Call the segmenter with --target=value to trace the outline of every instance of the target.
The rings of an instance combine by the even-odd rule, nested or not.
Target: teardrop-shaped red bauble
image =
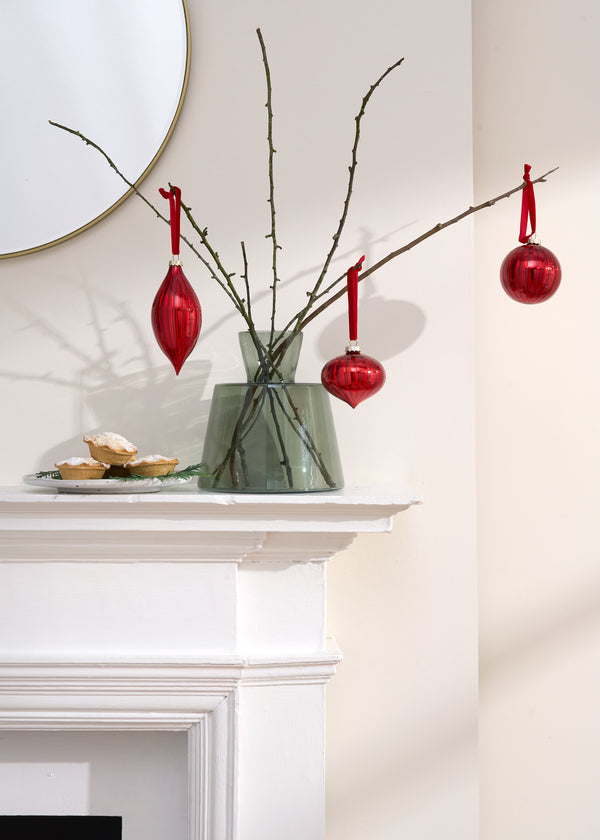
[[[561,282],[561,267],[557,258],[549,249],[537,244],[524,244],[514,249],[505,257],[500,270],[501,283],[507,294],[516,301],[527,304],[539,303],[547,300],[555,293]]]
[[[375,359],[362,354],[358,351],[348,350],[345,355],[334,358],[324,366],[321,375],[321,380],[325,389],[334,396],[342,400],[354,408],[362,401],[378,392],[383,386],[385,382],[385,371],[382,365]]]
[[[155,297],[152,307],[152,324],[155,337],[161,349],[173,364],[177,376],[185,361],[195,346],[200,331],[202,319],[201,309],[197,296],[184,274],[180,264],[170,265],[169,270]]]

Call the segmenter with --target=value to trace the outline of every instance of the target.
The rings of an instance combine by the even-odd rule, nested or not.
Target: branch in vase
[[[271,389],[267,387],[270,408],[277,439],[281,453],[281,465],[285,471],[288,487],[293,487],[293,475],[284,439],[275,408],[275,398]]]
[[[313,439],[308,428],[303,421],[297,408],[293,402],[288,388],[284,385],[283,389],[290,406],[292,410],[293,416],[290,416],[286,411],[280,396],[276,393],[275,396],[283,414],[293,431],[300,439],[317,467],[323,478],[330,488],[335,487],[335,482],[327,469],[321,453],[317,449]]]
[[[269,343],[270,347],[273,342],[273,335],[275,331],[275,325],[277,294],[277,287],[279,280],[277,273],[277,251],[282,248],[277,244],[276,229],[276,213],[274,195],[274,172],[273,165],[275,150],[273,144],[273,123],[271,78],[266,49],[260,28],[257,28],[257,34],[260,44],[266,79],[267,93],[267,100],[266,105],[268,117],[267,135],[269,151],[268,164],[269,190],[269,198],[271,221],[271,232],[265,236],[272,239],[272,268],[273,276],[271,322],[271,338]]]
[[[266,397],[267,389],[249,385],[246,392],[243,404],[235,424],[229,446],[224,458],[212,471],[213,483],[215,487],[228,467],[232,485],[236,488],[239,484],[236,472],[235,463],[236,455],[239,456],[244,483],[248,482],[244,441],[249,434],[259,418],[262,405]]]
[[[241,241],[241,246],[244,268],[242,278],[244,280],[246,293],[246,305],[249,321],[252,322],[252,314],[251,295],[249,283],[248,268],[248,263],[245,245],[244,241]]]
[[[251,322],[242,298],[241,298],[232,280],[236,273],[229,273],[225,268],[221,262],[218,252],[212,248],[207,237],[208,229],[200,226],[195,220],[191,211],[191,207],[186,205],[181,200],[181,208],[184,212],[192,228],[196,231],[203,245],[208,251],[223,279],[220,283],[225,289],[236,307],[249,326]]]

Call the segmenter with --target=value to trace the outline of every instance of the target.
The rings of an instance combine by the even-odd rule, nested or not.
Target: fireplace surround
[[[187,840],[317,840],[324,836],[325,687],[342,657],[333,640],[325,638],[326,560],[350,544],[357,534],[390,531],[394,515],[418,501],[408,487],[352,488],[325,494],[240,496],[199,492],[194,488],[143,495],[70,496],[32,488],[0,488],[0,732],[182,732],[187,736]]]

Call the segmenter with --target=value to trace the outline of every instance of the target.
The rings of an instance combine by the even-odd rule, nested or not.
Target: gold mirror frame
[[[185,29],[185,46],[186,52],[183,79],[175,113],[167,131],[158,149],[144,170],[134,183],[137,188],[150,172],[163,152],[172,135],[182,109],[188,85],[191,59],[191,35],[187,0],[179,0],[182,6]],[[110,214],[134,192],[132,188],[126,190],[123,194],[106,209],[91,220],[71,231],[47,242],[24,249],[0,254],[0,259],[6,259],[33,254],[57,245],[70,239],[91,228]]]

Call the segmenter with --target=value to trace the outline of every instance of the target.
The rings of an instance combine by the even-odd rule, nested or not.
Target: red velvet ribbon
[[[364,254],[355,265],[348,269],[347,274],[348,309],[349,315],[349,335],[350,341],[357,341],[358,306],[358,273],[362,268],[362,264],[365,259]]]
[[[170,223],[171,233],[172,255],[178,257],[180,252],[180,220],[181,192],[180,188],[174,186],[168,191],[159,187],[159,192],[164,198],[169,199],[170,207]]]
[[[525,185],[522,192],[522,198],[520,228],[519,242],[527,244],[529,240],[536,232],[536,211],[534,191],[530,176],[531,165],[524,164],[524,177]],[[528,218],[531,220],[531,233],[527,233]]]

